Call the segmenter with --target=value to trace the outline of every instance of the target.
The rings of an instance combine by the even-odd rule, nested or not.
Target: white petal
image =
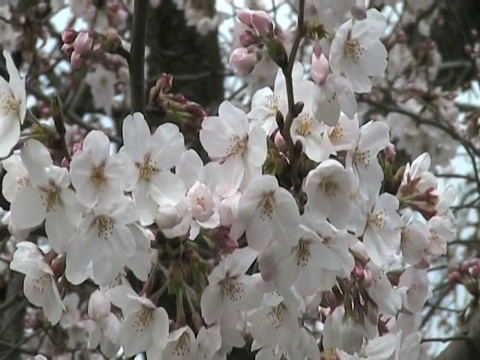
[[[41,224],[45,218],[46,214],[46,205],[42,197],[42,192],[37,188],[28,187],[21,190],[11,205],[11,219],[14,225],[19,229],[27,229],[35,227]]]

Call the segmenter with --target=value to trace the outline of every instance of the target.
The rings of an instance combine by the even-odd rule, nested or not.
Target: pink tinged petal
[[[221,181],[224,182],[220,187],[221,192],[223,192],[226,197],[232,195],[239,189],[246,174],[246,171],[244,163],[241,157],[235,156],[229,156],[221,165],[221,172],[226,177]]]
[[[162,170],[168,170],[177,165],[185,149],[183,134],[179,130],[178,126],[171,123],[165,123],[158,127],[152,137],[153,148],[152,149],[152,158],[156,163],[157,167]]]
[[[152,334],[154,341],[156,345],[163,349],[166,345],[167,339],[169,332],[169,320],[168,315],[165,309],[161,307],[154,309],[151,326],[152,330]]]
[[[40,307],[44,305],[46,297],[47,289],[51,282],[51,275],[48,274],[37,269],[30,269],[30,271],[26,273],[23,286],[23,291],[27,299],[34,305]]]
[[[289,254],[282,259],[279,260],[276,265],[273,280],[276,289],[283,293],[287,292],[294,283],[299,275],[300,271],[300,266],[297,262],[295,250],[293,253]]]
[[[64,304],[62,302],[57,286],[53,281],[53,278],[51,278],[51,282],[45,294],[45,301],[43,307],[43,309],[47,318],[52,325],[54,325],[58,323],[64,311],[66,311]]]
[[[45,218],[46,214],[46,204],[43,192],[37,188],[28,187],[21,190],[16,197],[14,202],[11,205],[11,218],[13,225],[19,229],[27,229],[35,227],[41,224]]]
[[[367,346],[366,350],[366,354],[369,359],[379,360],[382,359],[388,359],[394,352],[396,348],[397,342],[397,338],[400,334],[392,333],[387,334],[376,338],[370,341]]]
[[[92,162],[95,167],[101,166],[105,162],[108,157],[110,153],[110,142],[107,136],[101,131],[97,130],[93,130],[86,135],[83,145],[83,151],[87,152],[91,162]]]
[[[132,115],[128,115],[124,120],[122,127],[122,131],[124,142],[124,149],[133,161],[139,162],[142,161],[145,154],[148,150],[150,143],[151,133],[143,114],[137,112]]]
[[[195,182],[199,180],[199,177],[203,169],[203,163],[201,159],[195,150],[191,149],[182,154],[180,161],[176,167],[175,172],[183,181],[186,188],[190,188]]]
[[[169,171],[162,171],[156,174],[153,180],[150,185],[150,193],[155,202],[160,206],[175,205],[184,198],[186,193],[186,189],[183,183],[179,177]]]
[[[135,252],[135,241],[130,230],[124,225],[117,224],[113,230],[112,237],[114,244],[115,249],[126,257],[132,256]]]
[[[246,238],[249,246],[254,250],[261,251],[266,248],[269,244],[273,237],[273,233],[272,229],[271,222],[268,218],[261,214],[262,210],[261,208],[257,208],[252,220],[251,218],[246,227]]]
[[[201,312],[204,320],[207,324],[211,324],[217,321],[221,317],[223,309],[223,302],[224,294],[222,289],[220,285],[215,284],[211,284],[206,287],[202,294],[201,299]]]
[[[149,349],[152,344],[153,340],[150,327],[150,318],[148,322],[144,311],[154,311],[151,309],[141,309],[140,311],[128,314],[125,318],[122,324],[119,337],[120,343],[123,347],[125,352],[125,356],[130,357]]]
[[[4,116],[0,116],[0,157],[2,158],[7,157],[12,149],[17,143],[20,137],[20,124],[15,116],[10,115]]]
[[[52,159],[48,150],[43,144],[38,141],[34,139],[29,139],[24,145],[21,150],[20,155],[23,163],[31,178],[36,184],[44,186],[48,185],[48,177],[47,173],[46,168],[52,165]]]
[[[247,146],[248,151],[247,155],[248,157],[248,161],[254,166],[258,167],[262,166],[266,159],[267,153],[267,149],[266,134],[264,130],[260,127],[254,127],[251,131],[249,135]]]
[[[74,234],[76,229],[70,218],[68,213],[58,205],[53,210],[47,213],[45,223],[45,230],[51,246],[58,253],[63,253],[67,251],[70,241]]]

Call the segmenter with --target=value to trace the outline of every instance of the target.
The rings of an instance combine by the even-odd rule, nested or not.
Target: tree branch
[[[134,4],[134,10],[132,28],[132,36],[129,67],[130,81],[130,95],[132,112],[145,112],[145,68],[144,70],[145,58],[146,32],[147,24],[148,0],[136,0]]]

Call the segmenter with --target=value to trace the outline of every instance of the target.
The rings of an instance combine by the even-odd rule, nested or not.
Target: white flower
[[[98,205],[82,220],[68,250],[66,260],[66,275],[70,282],[78,284],[76,274],[84,272],[88,265],[92,261],[93,280],[100,285],[105,286],[112,282],[127,262],[127,259],[135,253],[136,246],[132,231],[128,226],[138,220],[138,215],[132,202],[124,198],[118,202],[112,203],[107,207]]]
[[[359,126],[358,117],[356,113],[353,118],[354,119],[349,119],[345,114],[341,113],[337,124],[333,127],[329,128],[327,132],[331,143],[335,151],[353,150],[356,146],[360,130],[359,131]]]
[[[199,233],[201,228],[206,228],[211,229],[216,227],[220,224],[219,209],[220,198],[217,192],[218,185],[221,172],[220,165],[214,162],[209,163],[204,166],[202,161],[198,154],[193,150],[188,150],[183,154],[181,159],[176,168],[176,173],[183,181],[187,189],[186,199],[190,207],[191,218],[190,225],[190,234],[189,238],[193,241]]]
[[[294,142],[300,141],[302,143],[304,152],[308,158],[316,162],[320,162],[328,158],[334,151],[333,147],[329,139],[326,127],[322,122],[317,121],[308,110],[308,105],[305,105],[303,111],[293,120],[291,130],[291,135]]]
[[[288,110],[286,85],[285,78],[281,69],[278,69],[275,81],[273,93],[269,87],[265,87],[257,91],[252,98],[251,110],[248,114],[248,118],[250,119],[253,126],[258,126],[262,127],[268,136],[272,135],[274,131],[278,128],[276,117],[277,112],[281,112],[285,117]],[[293,88],[295,101],[304,101],[310,99],[313,88],[312,83],[304,79],[304,69],[300,62],[295,62],[292,72]]]
[[[361,21],[355,20],[350,20],[340,26],[336,32],[331,45],[329,57],[330,65],[334,74],[341,75],[343,72],[351,82],[354,93],[355,92],[363,93],[370,92],[372,84],[368,76],[374,76],[378,77],[383,76],[387,65],[387,50],[379,38],[384,34],[386,26],[386,19],[377,9],[369,9],[367,12],[367,18]]]
[[[79,222],[81,218],[81,208],[73,191],[69,189],[70,181],[67,169],[51,165],[51,158],[47,157],[48,151],[39,141],[31,139],[22,147],[21,156],[22,161],[29,175],[31,186],[22,187],[14,199],[11,208],[12,223],[18,229],[30,229],[40,225],[45,219],[45,229],[51,245],[54,250],[59,253],[65,252]]]
[[[298,228],[299,238],[298,242],[291,247],[281,243],[275,242],[261,254],[260,270],[267,268],[273,272],[273,283],[280,294],[284,294],[293,285],[301,296],[313,295],[317,290],[324,288],[324,280],[323,271],[331,272],[337,275],[348,275],[354,267],[354,260],[348,250],[347,243],[337,249],[329,247],[342,242],[329,223],[317,224],[304,216],[304,223]],[[342,270],[346,267],[346,274]],[[344,258],[348,259],[345,265]]]
[[[405,209],[405,210],[401,218],[402,222],[401,233],[401,243],[400,247],[405,261],[413,265],[418,264],[422,258],[424,250],[428,247],[430,234],[428,227],[423,223],[415,219],[414,215],[410,209]]]
[[[292,291],[290,291],[281,296],[276,293],[268,293],[264,295],[262,305],[253,311],[249,313],[247,318],[250,324],[249,330],[253,338],[261,347],[268,346],[274,348],[278,347],[280,351],[285,351],[292,344],[295,339],[294,335],[299,331],[299,325],[298,321],[305,309],[305,305],[302,299]]]
[[[312,77],[316,85],[313,90],[313,96],[312,109],[317,121],[326,123],[328,125],[333,126],[338,122],[341,112],[348,116],[351,120],[357,111],[357,103],[349,80],[342,76],[329,73],[330,70],[328,61],[322,53],[318,58],[315,53],[312,56]]]
[[[242,110],[237,108],[227,101],[224,101],[219,108],[219,116],[208,117],[203,120],[199,136],[203,147],[211,158],[221,163],[221,170],[225,177],[224,194],[230,195],[236,192],[242,185],[246,185],[254,177],[261,175],[262,167],[267,155],[266,134],[264,130],[258,126],[250,128],[246,115]]]
[[[103,109],[107,114],[110,114],[113,106],[115,95],[115,85],[117,82],[117,77],[115,73],[107,69],[101,65],[97,64],[94,71],[87,74],[85,78],[85,82],[90,86],[92,97],[94,102],[95,108]]]
[[[5,175],[2,182],[2,192],[6,200],[7,200],[11,203],[13,202],[17,194],[25,187],[31,186],[30,176],[28,172],[23,163],[19,154],[14,154],[2,162],[4,168],[7,173]],[[46,166],[51,165],[52,161],[49,155],[48,156],[50,161],[44,165]]]
[[[385,267],[388,263],[389,259],[396,253],[400,246],[400,231],[401,219],[397,212],[399,205],[398,199],[389,193],[382,193],[376,200],[376,202],[371,201],[369,207],[364,224],[365,224],[363,238],[363,242],[367,253],[373,263],[380,267]]]
[[[279,186],[277,179],[269,175],[264,175],[253,180],[240,198],[238,219],[245,224],[247,243],[254,249],[260,251],[267,247],[272,240],[280,242],[284,244],[294,244],[298,238],[295,233],[300,222],[300,217],[298,208],[294,198],[290,192]]]
[[[169,331],[169,322],[168,315],[164,308],[155,306],[149,298],[138,296],[129,286],[119,286],[109,290],[108,295],[113,304],[121,309],[124,317],[121,327],[119,337],[120,343],[123,347],[125,352],[125,356],[130,357],[135,355],[146,350],[147,360],[155,360],[159,359],[167,343],[167,338]]]
[[[170,169],[177,165],[184,151],[184,138],[177,126],[171,123],[161,124],[152,135],[143,114],[137,112],[126,117],[123,123],[123,131],[124,145],[121,150],[134,165],[133,173],[129,175],[131,183],[129,187],[133,190],[133,198],[139,210],[142,222],[146,225],[150,225],[153,221],[159,204],[163,203],[164,197],[170,192],[169,185],[178,180],[174,180]]]
[[[162,359],[181,360],[196,360],[197,350],[197,345],[195,339],[195,335],[189,326],[185,326],[171,332],[168,336],[167,340],[167,344],[162,354]]]
[[[48,264],[43,261],[43,255],[40,251],[37,246],[30,242],[21,242],[16,245],[16,249],[10,267],[13,270],[25,274],[23,291],[27,299],[34,305],[42,308],[49,322],[53,325],[58,323],[65,308],[59,293],[53,271]]]
[[[98,203],[110,203],[119,199],[126,188],[126,182],[131,173],[127,167],[127,163],[123,154],[116,154],[110,157],[110,142],[107,136],[101,131],[93,130],[85,138],[82,151],[78,152],[73,156],[70,168],[71,174],[72,184],[75,188],[78,200],[91,209]]]
[[[257,256],[257,252],[247,247],[246,248],[238,249],[228,256],[213,269],[208,278],[209,284],[203,292],[201,299],[201,310],[203,318],[207,324],[211,324],[222,318],[229,323],[235,323],[238,312],[253,309],[259,305],[263,294],[257,288],[256,282],[252,276],[244,274],[255,260]]]
[[[357,185],[357,179],[353,172],[349,169],[345,169],[341,163],[333,159],[327,159],[320,164],[313,170],[308,173],[305,184],[305,192],[308,198],[307,205],[310,211],[321,219],[327,219],[338,228],[344,228],[349,220],[350,216],[351,205],[350,194],[354,192]]]
[[[400,293],[395,289],[393,287],[385,273],[386,272],[373,264],[374,263],[369,262],[365,269],[371,272],[372,278],[371,284],[370,284],[365,288],[369,296],[378,307],[379,311],[386,315],[396,316],[402,305],[402,301]]]
[[[112,358],[117,354],[121,346],[119,341],[119,337],[121,324],[117,316],[109,312],[106,316],[95,320],[90,319],[87,323],[88,335],[88,349],[96,349],[99,345],[102,352],[106,357]]]
[[[360,187],[366,194],[370,198],[376,196],[380,189],[383,178],[383,170],[377,159],[378,153],[389,145],[389,127],[385,122],[379,121],[371,121],[361,127],[357,144],[354,150],[347,152],[347,163],[352,165],[353,170],[358,177],[360,182]]]
[[[8,84],[5,79],[0,76],[0,158],[8,156],[11,150],[19,140],[20,134],[20,126],[24,122],[26,114],[26,101],[25,78],[21,78],[17,69],[9,52],[5,50],[3,52],[9,77]]]
[[[340,360],[358,360],[362,359],[375,360],[386,360],[390,358],[395,352],[398,338],[398,334],[389,333],[387,334],[364,342],[361,349],[358,354],[350,355],[343,352],[339,352],[338,355]]]
[[[409,267],[401,274],[398,286],[402,299],[404,308],[413,313],[417,313],[421,312],[426,302],[432,295],[427,278],[426,270],[418,269],[414,267]]]

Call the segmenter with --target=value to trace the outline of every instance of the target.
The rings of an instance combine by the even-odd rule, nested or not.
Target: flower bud
[[[80,68],[83,64],[84,63],[84,59],[81,55],[81,54],[75,51],[73,51],[70,58],[70,61],[72,69],[76,69]]]
[[[186,196],[191,208],[192,214],[195,219],[202,222],[207,221],[214,213],[214,204],[212,195],[210,189],[204,184],[197,181],[188,191]]]
[[[167,205],[168,206],[161,206],[158,210],[155,221],[157,225],[160,229],[169,229],[174,227],[180,223],[183,217],[183,213],[180,212],[175,206],[171,206]]]
[[[453,283],[461,283],[461,276],[459,272],[455,271],[454,271],[448,274],[448,280]]]
[[[273,24],[267,13],[264,11],[253,11],[251,14],[251,24],[253,27],[261,37],[268,36],[272,34],[273,32]]]
[[[312,79],[317,85],[321,85],[325,82],[330,70],[329,64],[327,58],[321,53],[319,57],[314,52],[312,55],[312,60],[311,75]]]
[[[278,149],[282,149],[286,144],[286,143],[280,131],[278,131],[275,133],[274,140],[275,145]]]
[[[243,24],[250,27],[251,25],[252,27],[252,22],[251,20],[253,11],[247,8],[248,9],[243,9],[239,12],[238,17],[239,21]]]
[[[366,19],[367,15],[367,13],[364,0],[357,0],[355,5],[351,8],[350,12],[353,18],[360,21]]]
[[[80,53],[80,54],[84,54],[91,50],[93,45],[93,39],[89,34],[88,32],[83,31],[78,34],[73,43],[74,51]]]
[[[258,43],[260,41],[259,40],[251,31],[247,30],[244,30],[239,36],[239,40],[241,44],[243,47],[247,47]]]
[[[78,32],[73,29],[69,28],[65,30],[64,30],[62,34],[62,42],[65,44],[72,44],[77,36],[78,34]]]
[[[236,48],[232,53],[230,57],[230,65],[240,73],[240,74],[245,75],[249,74],[254,68],[257,62],[257,58],[255,53],[249,53],[246,48]]]
[[[109,300],[105,294],[99,290],[95,290],[91,295],[88,304],[88,314],[90,319],[97,321],[108,316],[111,310],[111,304]]]
[[[63,44],[61,48],[61,49],[67,56],[71,56],[74,50],[73,45],[69,44]]]

